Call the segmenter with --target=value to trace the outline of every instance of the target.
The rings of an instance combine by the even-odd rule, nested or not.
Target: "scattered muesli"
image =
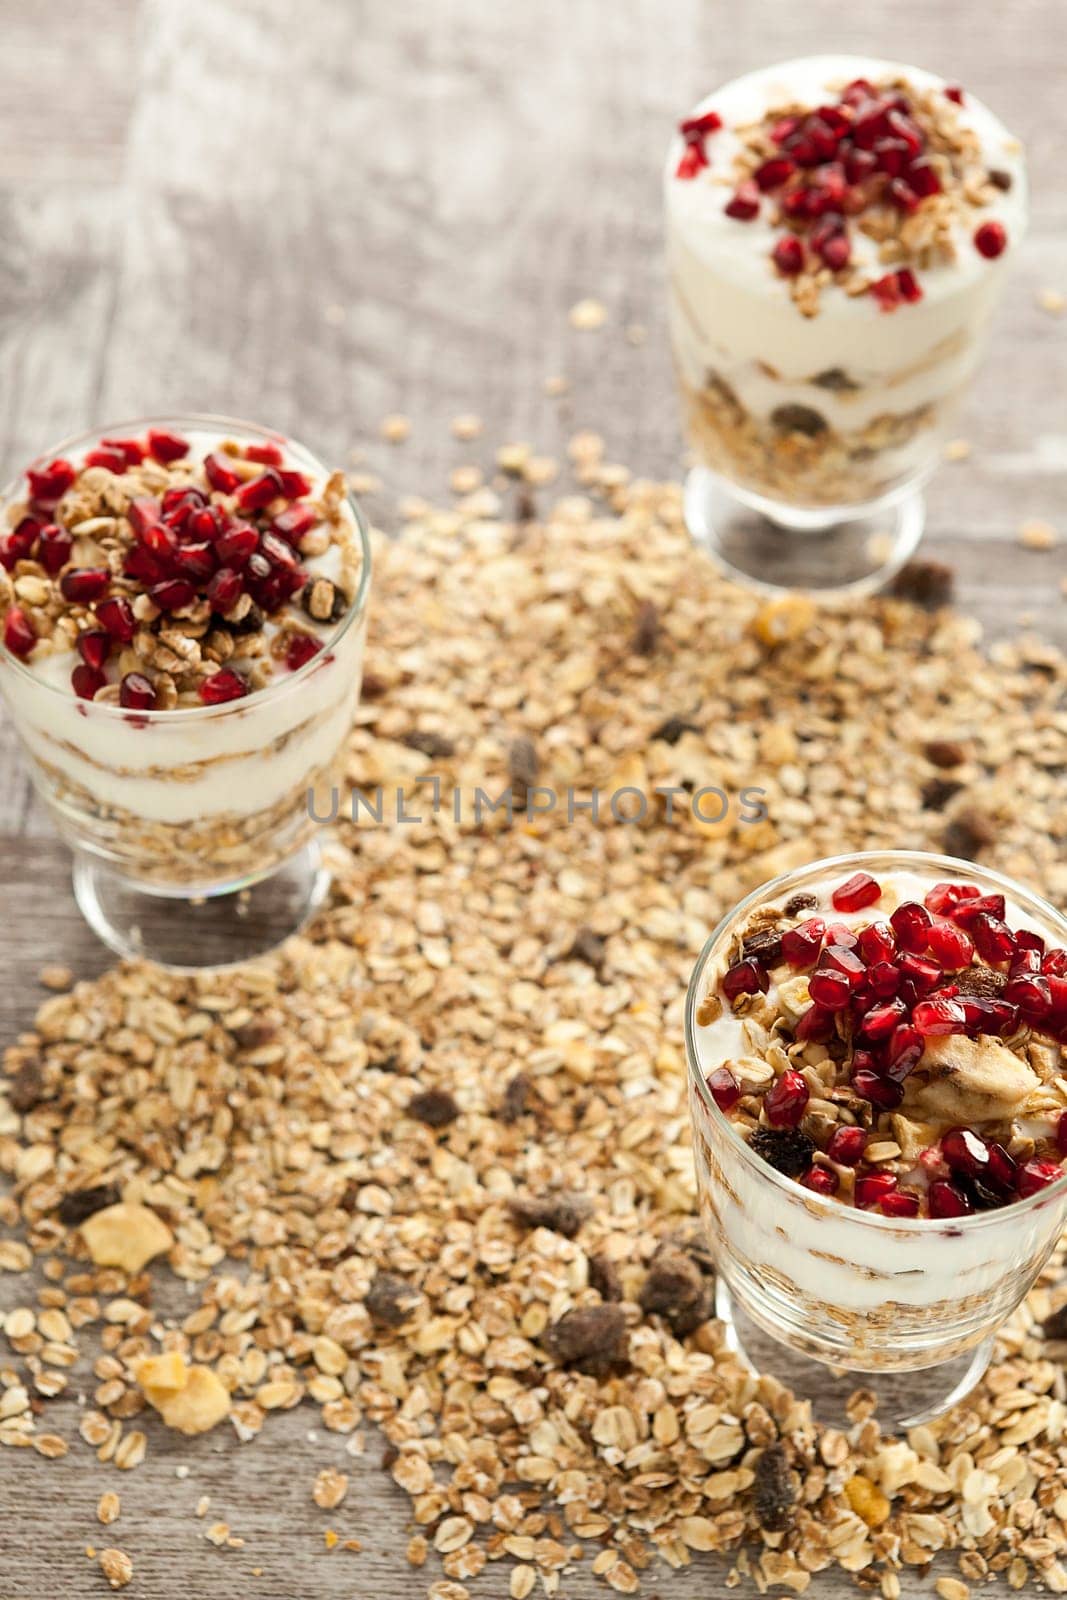
[[[836,1566],[895,1600],[903,1569],[924,1574],[937,1552],[952,1552],[962,1580],[1067,1586],[1067,1398],[1062,1351],[1041,1329],[1067,1302],[1052,1267],[1006,1330],[988,1378],[957,1413],[898,1439],[883,1436],[861,1392],[846,1433],[816,1428],[807,1402],[739,1367],[710,1312],[710,1264],[692,1232],[695,1200],[680,1021],[686,982],[707,928],[748,889],[815,856],[887,843],[939,848],[957,816],[982,814],[981,859],[1067,901],[1060,788],[1067,664],[1034,640],[979,654],[971,622],[890,599],[819,613],[767,640],[753,625],[761,604],[693,561],[677,488],[608,474],[600,486],[612,510],[573,494],[519,525],[487,488],[470,508],[424,509],[382,564],[365,703],[350,749],[349,778],[365,785],[440,776],[443,806],[411,826],[342,826],[333,901],[307,934],[253,967],[181,978],[131,963],[47,999],[33,1028],[8,1050],[0,1091],[0,1169],[12,1182],[0,1203],[0,1291],[9,1314],[24,1305],[0,1380],[0,1445],[68,1435],[74,1452],[114,1463],[129,1429],[155,1446],[165,1411],[203,1369],[214,1374],[238,1438],[253,1440],[275,1410],[314,1404],[325,1432],[350,1438],[372,1423],[386,1436],[385,1470],[413,1502],[409,1557],[436,1600],[462,1600],[479,1568],[510,1566],[491,1592],[553,1594],[578,1556],[617,1593],[657,1588],[656,1570],[729,1552],[738,1577],[803,1593]],[[515,787],[515,741],[536,751],[536,782],[585,793],[636,783],[651,799],[641,825],[499,811],[454,822],[449,793],[472,777],[494,792]],[[76,1196],[108,1186],[168,1229],[172,1240],[147,1268],[94,1263]],[[656,791],[704,782],[763,788],[767,815],[709,830]],[[81,1353],[105,1362],[77,1426],[38,1382]],[[926,804],[932,738],[966,745],[959,788],[939,810]],[[166,1322],[150,1309],[154,1283],[171,1273],[189,1286],[188,1309]],[[35,1261],[69,1327],[44,1332],[26,1280]],[[635,594],[654,603],[659,626],[650,654],[633,650]],[[410,1114],[411,1101],[434,1090],[462,1109],[437,1127]],[[108,1581],[129,1582],[129,1557],[106,1551]],[[614,1358],[590,1373],[591,1327]],[[449,741],[426,752],[413,737],[430,728]],[[321,1477],[318,1498],[333,1499],[339,1480]],[[603,449],[578,452],[594,477]]]

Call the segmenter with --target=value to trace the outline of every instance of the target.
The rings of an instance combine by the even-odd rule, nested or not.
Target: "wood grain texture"
[[[672,119],[709,86],[763,60],[830,47],[902,55],[957,78],[990,100],[1031,146],[1034,219],[985,367],[958,428],[975,448],[970,462],[942,469],[931,489],[927,552],[958,567],[960,603],[996,634],[1013,633],[1026,612],[1045,635],[1067,642],[1061,581],[1067,557],[1020,551],[1013,534],[1025,516],[1049,517],[1067,534],[1067,323],[1037,309],[1040,287],[1067,289],[1067,187],[1062,180],[1067,9],[1057,0],[1026,0],[978,14],[967,0],[870,0],[846,14],[834,0],[738,5],[721,0],[539,0],[533,7],[482,0],[301,0],[0,0],[0,452],[8,472],[49,442],[97,421],[186,406],[266,419],[343,462],[355,446],[386,487],[370,508],[387,525],[400,493],[443,497],[452,465],[491,461],[496,444],[520,438],[559,458],[577,425],[602,431],[612,457],[649,476],[678,472],[682,448],[664,335],[658,190],[661,153]],[[274,1420],[256,1444],[240,1447],[230,1435],[184,1443],[152,1426],[148,1461],[133,1475],[97,1467],[82,1449],[61,1463],[0,1455],[0,1600],[106,1592],[84,1544],[124,1546],[137,1564],[130,1596],[417,1597],[430,1578],[405,1564],[407,1502],[380,1469],[377,1443],[357,1463],[303,1411]],[[31,791],[9,727],[0,727],[0,872],[4,886],[2,1019],[6,1039],[28,1023],[42,995],[35,976],[45,958],[90,975],[107,964],[70,898],[67,857]],[[686,1574],[658,1571],[646,1587],[668,1600],[720,1591],[727,1567],[703,1558]],[[354,1474],[346,1506],[329,1517],[311,1503],[313,1473],[331,1463]],[[247,1543],[242,1551],[213,1549],[192,1512],[201,1493]],[[594,335],[570,329],[567,308],[588,294],[607,305],[609,325]],[[448,419],[468,410],[488,419],[484,440],[461,446],[448,435]],[[376,436],[380,416],[395,409],[412,417],[410,442],[391,448]],[[105,1486],[120,1489],[123,1518],[108,1531],[95,1524],[94,1505]],[[363,1555],[324,1552],[324,1526],[364,1539]],[[574,1600],[605,1592],[588,1573],[567,1578],[560,1592]],[[572,379],[567,400],[547,397],[543,379],[558,372]],[[499,1568],[473,1587],[476,1595],[502,1596],[506,1579]],[[818,1594],[850,1592],[848,1579],[819,1578]],[[635,322],[648,331],[638,346],[623,336]],[[0,1308],[20,1290],[0,1282]]]

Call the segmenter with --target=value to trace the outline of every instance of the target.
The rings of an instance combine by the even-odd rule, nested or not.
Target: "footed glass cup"
[[[880,880],[903,871],[978,885],[983,892],[1001,892],[1055,944],[1067,943],[1067,920],[1039,897],[1002,875],[949,857],[913,852],[858,853],[822,861],[772,880],[742,901],[713,931],[694,969],[685,1005],[685,1028],[697,1182],[701,1212],[717,1261],[717,1314],[727,1327],[730,1343],[751,1366],[780,1378],[835,1420],[856,1379],[834,1380],[830,1373],[863,1374],[863,1386],[876,1390],[881,1422],[910,1427],[940,1414],[967,1394],[989,1365],[996,1331],[1020,1303],[1051,1254],[1067,1221],[1067,1175],[1035,1194],[997,1210],[951,1219],[895,1219],[822,1197],[774,1170],[755,1154],[715,1102],[706,1080],[729,1056],[713,1053],[695,1017],[712,974],[725,960],[732,938],[758,908],[783,905],[793,894],[864,871]]]
[[[0,689],[21,741],[34,784],[74,856],[73,883],[78,906],[94,931],[120,955],[145,957],[180,971],[225,966],[261,954],[301,927],[325,899],[329,883],[317,817],[331,814],[330,798],[359,701],[371,566],[368,525],[352,497],[347,503],[362,564],[357,593],[324,649],[299,670],[236,701],[210,706],[131,712],[114,703],[80,700],[68,685],[45,680],[0,645]],[[40,461],[76,454],[103,436],[140,436],[148,427],[266,442],[280,438],[271,430],[230,418],[187,414],[122,422],[66,440],[41,456]],[[292,465],[322,479],[327,468],[305,447],[287,438],[285,450]],[[5,504],[21,492],[18,481],[3,492]]]

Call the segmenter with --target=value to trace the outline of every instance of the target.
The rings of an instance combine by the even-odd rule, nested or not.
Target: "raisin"
[[[568,1238],[574,1238],[593,1212],[592,1202],[586,1195],[571,1191],[562,1191],[535,1197],[512,1197],[507,1204],[514,1219],[519,1225],[529,1228],[545,1227]]]
[[[992,968],[981,966],[974,966],[952,975],[952,983],[962,996],[998,998],[1007,981],[1007,976]]]
[[[400,741],[405,746],[420,752],[432,759],[447,759],[455,753],[455,743],[450,739],[430,731],[415,731],[403,736]]]
[[[995,841],[997,835],[994,824],[988,816],[972,807],[967,807],[959,812],[946,826],[943,837],[945,850],[948,854],[970,860],[976,859],[981,850]]]
[[[673,747],[678,743],[685,733],[690,732],[697,734],[701,733],[699,726],[679,716],[670,716],[650,735],[652,741],[662,741]]]
[[[632,642],[632,650],[639,655],[649,656],[654,653],[659,643],[661,628],[658,609],[652,600],[646,599],[640,603],[636,617]]]
[[[952,567],[943,563],[922,560],[906,563],[896,575],[890,591],[895,597],[910,601],[925,608],[936,609],[949,603],[953,596],[955,573]]]
[[[121,1192],[116,1184],[104,1184],[74,1191],[64,1196],[58,1208],[58,1220],[68,1227],[75,1228],[98,1211],[119,1203],[121,1199]]]
[[[512,784],[521,789],[528,789],[536,785],[540,767],[539,759],[533,741],[526,737],[521,737],[513,740],[508,753],[508,771]]]
[[[545,1348],[554,1361],[595,1377],[605,1377],[612,1367],[626,1358],[626,1318],[622,1308],[614,1303],[572,1309],[546,1328],[542,1341]]]
[[[374,1320],[390,1327],[400,1327],[411,1318],[422,1299],[420,1291],[404,1279],[388,1273],[378,1272],[368,1290],[365,1300],[366,1309]]]
[[[604,1301],[615,1302],[623,1298],[622,1284],[617,1268],[607,1255],[600,1253],[589,1258],[588,1269],[590,1286],[598,1292]]]
[[[23,1063],[15,1074],[8,1088],[7,1092],[12,1108],[20,1115],[32,1110],[45,1098],[44,1079],[40,1061],[36,1058],[31,1058]]]
[[[769,1165],[787,1177],[796,1178],[806,1171],[810,1165],[816,1148],[812,1139],[797,1128],[757,1127],[750,1137],[750,1147]]]
[[[661,1315],[678,1338],[684,1338],[714,1315],[713,1284],[690,1254],[668,1240],[658,1248],[650,1263],[648,1273],[639,1295],[639,1303],[644,1311]]]
[[[605,941],[590,928],[585,926],[579,929],[565,959],[583,961],[599,973],[605,958]]]
[[[950,740],[931,740],[924,745],[923,750],[926,759],[939,768],[952,768],[960,765],[967,759],[968,749],[958,741]]]
[[[1013,178],[1011,173],[1003,169],[989,169],[987,175],[991,184],[1002,192],[1009,192],[1013,185]]]
[[[775,429],[788,433],[799,433],[807,437],[815,437],[827,430],[828,424],[821,414],[812,408],[798,404],[791,403],[780,406],[772,412],[770,420]]]
[[[811,379],[815,385],[832,392],[856,392],[860,386],[840,366],[824,370]]]
[[[529,1100],[533,1085],[527,1074],[518,1072],[507,1083],[499,1111],[499,1116],[504,1122],[513,1123],[525,1115],[529,1107]]]
[[[764,928],[744,937],[742,943],[742,951],[744,959],[753,958],[765,968],[772,968],[781,960],[782,948],[781,933],[775,928]]]
[[[272,1042],[278,1033],[278,1024],[265,1019],[256,1019],[233,1029],[233,1039],[241,1050],[250,1050],[260,1048]]]
[[[818,897],[814,894],[807,892],[798,892],[789,899],[784,908],[784,914],[788,917],[798,917],[802,912],[816,908],[818,904]]]
[[[923,809],[942,811],[949,801],[965,787],[958,782],[941,778],[934,778],[923,784],[920,793]]]
[[[431,1088],[420,1093],[413,1097],[407,1107],[409,1115],[430,1128],[437,1129],[447,1126],[459,1116],[460,1108],[452,1094],[439,1088]]]
[[[778,1443],[766,1448],[761,1452],[755,1464],[754,1505],[761,1528],[769,1532],[781,1532],[788,1526],[796,1499],[796,1489],[784,1447]]]
[[[1057,1341],[1067,1341],[1067,1304],[1065,1304],[1047,1318],[1042,1325],[1043,1332],[1046,1339]]]

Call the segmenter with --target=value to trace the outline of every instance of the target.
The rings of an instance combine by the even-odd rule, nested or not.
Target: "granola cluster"
[[[1067,1423],[1058,1260],[1004,1332],[990,1376],[956,1413],[897,1440],[883,1434],[861,1389],[842,1431],[814,1427],[809,1404],[739,1366],[711,1315],[711,1263],[697,1229],[681,1026],[682,995],[706,929],[748,889],[815,856],[892,841],[976,854],[1067,899],[1062,838],[1063,658],[1033,640],[981,656],[965,619],[888,599],[820,613],[802,599],[761,603],[693,561],[677,487],[633,480],[588,434],[574,451],[583,481],[609,501],[567,494],[538,517],[524,485],[517,519],[488,486],[448,509],[411,505],[407,533],[382,554],[378,614],[351,761],[365,783],[402,781],[419,824],[343,829],[333,899],[306,938],[244,970],[181,979],[133,962],[48,999],[0,1077],[0,1168],[12,1185],[0,1201],[0,1446],[78,1461],[94,1533],[97,1495],[137,1469],[163,1498],[192,1493],[207,1458],[164,1430],[170,1405],[205,1418],[198,1367],[214,1371],[231,1400],[208,1445],[264,1451],[260,1493],[278,1492],[278,1520],[322,1518],[323,1559],[353,1561],[349,1590],[363,1590],[359,1546],[385,1537],[365,1509],[374,1474],[389,1474],[412,1565],[434,1600],[572,1593],[590,1571],[616,1593],[664,1590],[663,1563],[816,1594],[836,1568],[890,1600],[926,1576],[941,1551],[941,1600],[962,1600],[992,1574],[1067,1590]],[[531,753],[545,782],[585,790],[637,783],[655,801],[641,826],[451,815],[451,794],[474,775],[492,791],[530,771]],[[703,821],[655,792],[712,778],[763,786],[769,814],[757,823]],[[140,1212],[152,1212],[174,1241],[142,1267],[95,1261],[114,1205],[132,1206],[139,1255],[165,1238]],[[237,1503],[216,1521],[203,1494],[188,1532],[217,1544],[238,1588],[251,1586]],[[104,1572],[119,1584],[159,1543],[125,1508]],[[441,776],[441,812],[420,805],[428,774]]]
[[[71,690],[81,698],[138,710],[164,710],[236,700],[309,663],[347,610],[358,586],[359,553],[345,502],[346,479],[334,472],[318,490],[306,473],[288,464],[283,444],[222,438],[198,460],[189,441],[173,432],[151,427],[144,438],[102,439],[78,467],[61,457],[28,471],[24,495],[6,506],[7,531],[1,538],[3,640],[8,651],[33,666],[53,655],[72,655]],[[334,546],[339,550],[337,581],[314,567]]]

